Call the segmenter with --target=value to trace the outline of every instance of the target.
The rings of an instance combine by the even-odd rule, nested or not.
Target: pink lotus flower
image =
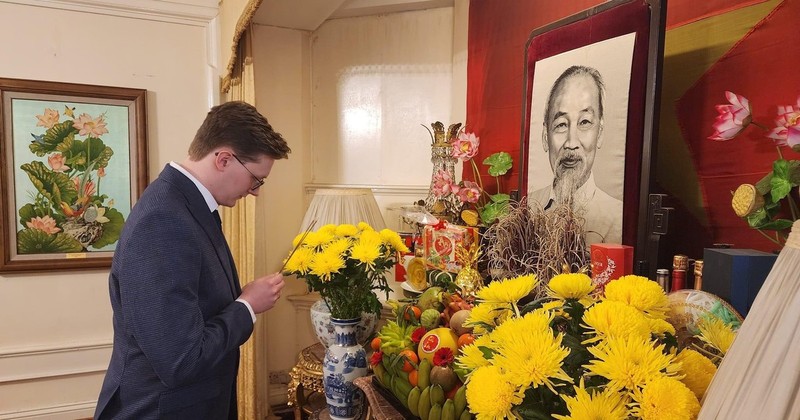
[[[452,146],[452,156],[461,160],[465,161],[475,156],[478,153],[479,139],[474,133],[469,133],[461,132],[453,143]]]
[[[106,128],[106,123],[103,114],[96,119],[92,119],[90,115],[83,113],[73,123],[73,127],[79,130],[79,135],[84,136],[90,135],[94,137],[98,137],[109,132]]]
[[[453,185],[453,180],[447,171],[443,170],[439,170],[434,174],[433,179],[432,191],[436,197],[443,197],[451,193]]]
[[[56,226],[56,221],[50,216],[48,215],[43,217],[36,217],[27,222],[26,225],[30,228],[39,230],[48,234],[53,234],[57,233],[62,230]]]
[[[458,191],[454,191],[458,196],[460,201],[470,203],[476,203],[480,197],[481,191],[476,182],[469,181],[463,181],[463,187],[459,188]]]
[[[712,140],[724,141],[732,139],[744,130],[752,121],[751,112],[749,101],[744,97],[726,90],[725,95],[730,104],[716,105],[718,115],[713,125],[714,130],[714,134],[708,138]]]
[[[778,117],[775,121],[776,127],[770,131],[767,137],[774,139],[778,145],[791,147],[795,152],[800,152],[800,98],[798,98],[797,105],[778,106]]]
[[[43,115],[36,115],[36,117],[39,121],[37,122],[36,126],[40,126],[44,127],[48,129],[52,128],[59,120],[59,112],[52,109],[46,108]]]
[[[63,155],[59,153],[55,154],[49,155],[47,159],[49,164],[53,171],[58,172],[65,172],[71,168],[65,164],[65,160]]]

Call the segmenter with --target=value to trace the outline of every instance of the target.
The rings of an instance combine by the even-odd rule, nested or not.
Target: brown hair
[[[266,118],[253,106],[245,102],[239,101],[231,101],[211,108],[202,124],[198,130],[188,150],[189,156],[192,160],[199,160],[206,156],[216,148],[222,146],[230,146],[239,158],[245,161],[256,161],[262,154],[274,159],[286,159],[291,150],[281,134],[273,130]]]

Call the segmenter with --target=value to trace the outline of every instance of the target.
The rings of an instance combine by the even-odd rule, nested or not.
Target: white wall
[[[168,160],[182,160],[196,129],[203,119],[216,89],[211,85],[217,74],[206,64],[217,60],[207,57],[207,24],[172,17],[166,22],[150,16],[146,20],[129,11],[127,18],[111,16],[107,9],[101,14],[0,2],[0,77],[80,83],[148,89],[147,106],[150,178],[154,179]],[[110,355],[112,331],[107,281],[108,270],[81,270],[77,271],[0,275],[0,419],[22,418],[71,419],[91,416]]]
[[[399,229],[398,214],[390,208],[426,198],[432,170],[429,133],[421,126],[439,120],[445,123],[464,121],[466,97],[466,29],[468,0],[458,0],[455,7],[373,16],[336,19],[325,22],[314,33],[256,25],[253,42],[258,107],[287,139],[293,151],[288,162],[277,163],[267,183],[263,211],[259,208],[259,217],[267,220],[265,262],[267,272],[280,268],[280,261],[289,251],[291,240],[301,229],[300,224],[311,196],[316,188],[336,186],[362,186],[372,189],[390,228]],[[284,297],[267,316],[269,368],[272,373],[288,372],[294,364],[299,350],[315,342],[308,315],[309,301],[297,296],[306,292],[303,281],[288,277]],[[286,386],[274,382],[270,394],[270,404],[285,401]]]

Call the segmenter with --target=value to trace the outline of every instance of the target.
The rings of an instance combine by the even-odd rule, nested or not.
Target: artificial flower
[[[467,133],[462,130],[452,144],[452,156],[463,161],[466,161],[472,158],[477,154],[480,142],[478,137],[473,133]]]
[[[435,196],[440,198],[446,196],[452,192],[454,184],[454,182],[451,176],[447,171],[443,170],[438,170],[433,176],[432,181],[431,190]]]
[[[796,152],[800,152],[800,96],[796,106],[789,105],[785,106],[778,106],[778,117],[775,121],[776,127],[766,136],[775,140],[777,145],[785,145],[790,147]]]
[[[48,156],[47,160],[51,168],[55,172],[64,172],[70,170],[69,166],[65,164],[65,160],[64,156],[60,153],[55,153]]]
[[[35,115],[38,120],[36,126],[44,127],[48,129],[52,128],[55,124],[59,122],[59,112],[49,108],[46,108],[43,115]]]
[[[370,362],[369,362],[371,366],[375,366],[382,362],[383,356],[383,352],[379,350],[374,352],[370,358]]]
[[[656,379],[669,375],[674,375],[677,367],[673,365],[674,356],[664,353],[664,344],[657,345],[649,340],[636,337],[629,337],[621,338],[609,337],[595,346],[589,347],[588,351],[595,357],[587,367],[591,374],[601,376],[609,380],[607,387],[615,391],[624,389],[630,391],[642,386]]]
[[[463,181],[463,186],[454,186],[453,188],[459,199],[463,203],[474,203],[478,202],[481,194],[481,190],[479,186],[474,182],[470,181]]]
[[[628,275],[612,281],[605,286],[605,299],[612,301],[619,301],[631,306],[641,311],[652,318],[659,319],[665,319],[666,315],[669,310],[669,300],[658,283],[645,277],[633,275]]]
[[[621,393],[612,391],[609,389],[587,391],[582,377],[579,386],[574,386],[575,392],[575,396],[562,395],[562,399],[566,402],[567,408],[569,415],[562,415],[554,414],[553,417],[559,420],[624,420],[628,419],[628,411],[626,405],[628,401]]]
[[[95,119],[93,119],[90,115],[83,113],[77,119],[73,120],[73,127],[79,131],[79,135],[97,137],[109,132],[106,127],[106,123],[104,119],[104,114]]]
[[[708,138],[712,140],[724,141],[729,140],[735,137],[752,122],[751,111],[748,99],[726,90],[725,95],[730,104],[718,105],[714,108],[719,112],[713,125],[714,133]]]
[[[536,275],[530,274],[496,281],[492,281],[485,287],[479,289],[476,295],[478,299],[485,302],[504,303],[510,303],[515,304],[521,299],[529,295],[533,290],[537,283]]]
[[[700,404],[693,392],[682,383],[674,378],[661,377],[648,382],[643,389],[635,388],[633,394],[634,406],[630,412],[643,420],[688,420],[695,419],[700,410]]]
[[[522,397],[518,392],[515,386],[509,382],[509,378],[496,366],[489,365],[478,368],[472,374],[466,385],[466,395],[470,412],[476,415],[477,420],[491,419],[489,420],[513,418],[512,408],[522,402]]]
[[[450,348],[446,347],[442,347],[437,350],[434,354],[433,361],[433,366],[440,366],[444,367],[450,365],[454,360],[454,356],[453,352]]]
[[[716,365],[706,357],[697,351],[690,349],[684,349],[678,354],[675,359],[681,366],[678,372],[683,377],[679,380],[683,383],[694,393],[698,400],[702,399],[717,369]]]
[[[42,217],[33,217],[30,221],[26,222],[27,227],[38,230],[48,234],[54,234],[60,232],[61,230],[56,224],[56,222],[51,216],[47,215]]]

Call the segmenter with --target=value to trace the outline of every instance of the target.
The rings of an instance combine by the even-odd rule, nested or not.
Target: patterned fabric
[[[167,166],[156,181],[149,186],[132,210],[117,247],[109,279],[114,328],[113,352],[100,395],[95,419],[236,419],[235,383],[239,357],[239,347],[252,334],[253,324],[248,309],[234,299],[240,294],[238,277],[222,232],[199,192],[189,179],[174,168]]]

